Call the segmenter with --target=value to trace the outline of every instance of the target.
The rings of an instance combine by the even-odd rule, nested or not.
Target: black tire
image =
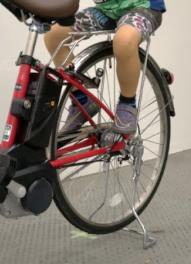
[[[57,206],[66,219],[72,224],[78,228],[89,233],[104,234],[116,231],[131,223],[135,218],[130,209],[126,209],[127,203],[126,192],[123,193],[124,188],[129,188],[129,183],[124,183],[124,180],[131,180],[128,174],[131,164],[117,169],[121,175],[117,175],[113,181],[119,182],[123,180],[119,185],[110,200],[108,199],[110,203],[107,209],[103,213],[103,219],[101,212],[98,220],[90,219],[89,212],[88,212],[87,216],[85,210],[90,211],[94,205],[93,204],[100,195],[101,191],[100,184],[94,194],[93,187],[88,195],[96,195],[92,197],[82,201],[80,196],[78,196],[78,192],[82,193],[88,184],[82,182],[88,179],[89,175],[92,177],[92,173],[76,179],[71,178],[62,185],[58,170],[58,176],[54,183],[54,199]],[[149,136],[144,139],[145,159],[150,158],[143,162],[140,181],[146,182],[146,189],[142,190],[142,182],[139,184],[139,195],[141,190],[140,202],[138,198],[135,205],[138,215],[145,209],[153,197],[158,187],[164,172],[165,167],[168,155],[170,139],[170,117],[168,105],[168,99],[164,88],[164,81],[158,66],[149,55],[146,75],[149,85],[151,82],[151,88],[149,88],[155,98],[143,108],[143,116],[140,115],[139,125],[141,134],[142,124],[147,126],[147,118],[153,119],[156,115],[153,104],[159,107],[158,113],[159,117],[151,123],[153,136]],[[104,48],[98,50],[84,60],[82,64],[79,65],[78,70],[88,73],[90,68],[108,57],[112,57],[113,55],[111,43],[107,43]],[[63,107],[67,100],[68,92],[65,92],[61,99],[58,111],[57,120],[57,124],[53,132],[51,144],[51,155],[53,160],[55,157],[56,147],[58,144],[58,129],[60,121],[60,117]],[[118,215],[115,221],[108,222],[107,217],[113,217],[114,212],[118,213],[117,202],[119,205],[124,215]],[[143,64],[145,57],[144,51],[140,50],[140,59]],[[149,108],[149,114],[144,114],[145,108]],[[159,149],[155,156],[154,151],[151,147]],[[158,133],[154,126],[158,126],[159,123],[160,130]],[[97,211],[99,206],[97,205],[93,215],[98,213]],[[105,189],[109,189],[111,184],[111,180],[110,181]],[[111,174],[115,175],[115,169],[111,169]],[[145,94],[145,100],[147,101],[149,95]],[[65,175],[70,168],[64,170]],[[71,193],[69,190],[69,184],[71,184]],[[91,184],[94,188],[98,187]],[[73,185],[75,185],[75,187],[72,191]],[[68,183],[68,191],[66,188]],[[112,210],[111,214],[108,210]],[[95,177],[98,177],[96,172]],[[145,173],[149,175],[144,176]],[[78,187],[82,185],[83,188]],[[151,157],[148,155],[154,155]],[[125,178],[124,175],[123,170],[125,173]],[[76,186],[74,183],[76,180]],[[158,143],[157,138],[160,142]]]

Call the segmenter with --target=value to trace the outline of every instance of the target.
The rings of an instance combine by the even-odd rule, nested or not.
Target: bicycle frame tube
[[[117,142],[111,147],[105,147],[97,146],[99,147],[94,146],[97,144],[98,146],[98,143],[95,136],[92,136],[82,141],[60,149],[57,152],[57,159],[50,161],[50,164],[55,168],[60,168],[65,166],[66,165],[70,164],[89,158],[99,155],[103,155],[108,153],[109,152],[115,152],[123,150],[125,146],[125,142],[124,140],[128,139],[128,136],[124,136],[124,138]],[[74,87],[86,94],[92,101],[96,102],[99,106],[101,108],[109,115],[111,119],[115,119],[113,114],[107,107],[104,103],[103,103],[95,96],[89,91],[76,79],[61,68],[60,67],[59,71],[63,78],[65,80],[73,87]],[[91,118],[86,111],[83,111],[83,108],[75,99],[76,98],[72,98],[75,102],[79,108],[79,111],[82,111],[82,112],[93,127],[95,127],[96,126]],[[73,151],[81,150],[84,148],[83,152],[72,155],[71,155],[72,150]],[[65,158],[61,156],[66,155]],[[71,154],[68,157],[67,154]],[[89,147],[89,149],[86,148]]]
[[[96,156],[100,156],[108,153],[117,152],[123,150],[125,146],[125,142],[123,141],[119,141],[112,146],[112,148],[102,147],[91,149],[87,151],[82,152],[78,154],[71,155],[51,161],[50,162],[51,166],[57,169],[65,166],[66,165],[74,163],[79,161],[85,159]],[[65,149],[64,148],[60,150],[59,151],[58,153],[66,154],[66,153],[70,154],[72,149],[73,150],[82,149],[82,146],[85,147],[89,145],[91,147],[94,142],[94,138],[91,139],[93,140],[86,140],[86,142],[80,144],[75,144],[72,146]]]
[[[77,89],[81,91],[94,101],[94,102],[98,104],[98,106],[104,110],[113,120],[114,118],[114,116],[112,112],[108,109],[104,103],[103,103],[94,95],[83,86],[80,81],[79,81],[72,76],[65,72],[63,68],[60,68],[59,71],[62,76],[64,80],[68,81],[72,86],[77,88]],[[87,114],[86,117],[88,117]]]
[[[15,143],[15,139],[18,131],[19,125],[19,118],[18,118],[10,113],[12,112],[9,112],[6,123],[2,141],[1,143],[1,147],[4,149],[7,149],[11,147]],[[29,81],[30,72],[31,70],[31,66],[29,65],[20,65],[20,67],[18,77],[16,83],[12,101],[13,100],[16,99],[20,99],[25,97]]]
[[[27,64],[21,64],[20,66],[18,75],[15,87],[13,94],[12,101],[18,99],[26,98],[25,97],[26,95],[29,82],[31,69],[31,65]],[[2,140],[1,144],[1,148],[6,149],[11,148],[15,143],[16,136],[19,131],[19,118],[13,115],[9,112],[6,123]],[[31,26],[29,32],[27,43],[25,49],[24,55],[33,57],[34,50],[36,43],[38,34],[38,30],[37,27]]]

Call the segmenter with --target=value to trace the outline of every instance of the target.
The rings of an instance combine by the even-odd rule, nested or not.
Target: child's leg
[[[131,97],[135,95],[139,77],[140,69],[140,62],[138,52],[139,43],[147,38],[160,26],[161,22],[161,14],[162,13],[150,10],[140,9],[136,11],[129,12],[120,19],[118,23],[118,27],[113,43],[114,53],[117,60],[117,72],[121,89],[122,95],[127,97]]]
[[[51,30],[44,35],[44,41],[47,49],[50,54],[53,55],[54,52],[58,46],[61,41],[65,39],[69,36],[68,33],[72,31],[72,28],[68,27],[64,27],[57,24],[53,26],[52,26]],[[69,53],[69,47],[62,47],[57,54],[54,59],[54,63],[56,67],[60,66]],[[73,57],[73,55],[72,54],[68,62],[72,61]]]
[[[69,32],[74,31],[78,31],[80,32],[85,31],[110,30],[116,28],[116,22],[105,15],[100,11],[92,7],[93,8],[88,8],[81,11],[76,14],[76,21],[73,28],[62,27],[58,25],[53,26],[51,31],[46,34],[44,40],[47,48],[51,55],[52,55],[59,44],[62,40],[67,38]],[[74,104],[71,104],[65,125],[61,128],[61,132],[65,133],[69,131],[77,130],[86,122],[86,118],[84,116]],[[97,104],[93,103],[85,94],[77,90],[77,91],[73,90],[72,93],[77,99],[84,107],[90,116],[94,116],[99,112],[99,108]],[[60,66],[63,62],[69,52],[69,47],[63,47],[59,52],[55,58],[54,62],[56,66]],[[73,55],[71,55],[69,63],[73,59]]]
[[[117,31],[115,37],[114,35],[113,46],[114,54],[116,58],[117,62],[117,73],[122,95],[126,97],[131,97],[135,96],[140,72],[140,63],[138,51],[138,48],[141,41],[141,34],[137,29],[130,25],[124,24]]]
[[[93,7],[89,8],[87,8],[81,11],[76,14],[76,21],[73,27],[65,27],[55,24],[50,31],[46,33],[44,37],[44,41],[48,51],[52,55],[59,44],[62,40],[67,38],[68,37],[68,33],[72,31],[90,31],[105,30],[114,29],[116,26],[116,22],[106,16],[100,11]],[[65,47],[61,48],[54,60],[55,66],[60,66],[68,54],[69,52],[69,47]],[[73,55],[71,55],[70,60],[68,63],[73,59]]]
[[[161,22],[161,13],[155,11],[149,10],[144,10],[140,9],[136,11],[129,12],[119,20],[118,24],[118,28],[114,37],[113,44],[113,48],[117,63],[117,73],[120,86],[121,90],[121,94],[119,99],[119,103],[116,110],[116,118],[114,126],[114,131],[122,133],[128,133],[135,132],[136,128],[136,119],[135,98],[140,72],[140,61],[139,57],[138,48],[140,43],[151,35],[159,26]]]

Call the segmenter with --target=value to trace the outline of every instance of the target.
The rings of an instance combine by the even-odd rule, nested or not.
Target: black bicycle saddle
[[[9,2],[14,2],[17,6],[27,11],[36,15],[37,16],[47,18],[62,18],[71,16],[78,10],[79,6],[79,0],[13,0]]]

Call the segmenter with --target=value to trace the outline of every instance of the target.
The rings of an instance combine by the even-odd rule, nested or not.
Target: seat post
[[[33,56],[38,36],[38,27],[34,24],[29,27],[29,32],[27,41],[24,52],[24,55]]]
[[[39,34],[43,34],[50,30],[51,28],[51,22],[43,22],[34,18],[32,18],[32,22],[31,23],[25,22],[26,25],[29,26],[29,32],[27,41],[26,46],[24,51],[24,55],[33,56],[37,40]]]

